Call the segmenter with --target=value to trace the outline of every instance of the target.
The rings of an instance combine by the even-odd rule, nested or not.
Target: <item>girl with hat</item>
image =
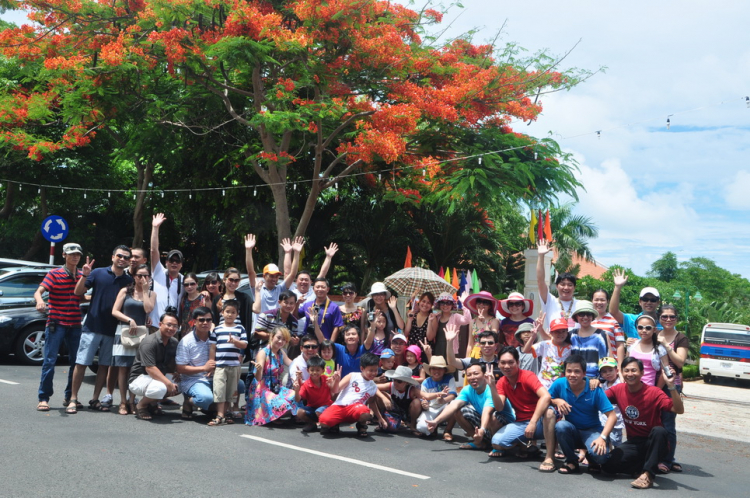
[[[412,370],[412,377],[418,381],[421,382],[427,378],[421,362],[422,351],[419,346],[411,345],[407,347],[405,355],[406,366]]]
[[[447,343],[445,335],[446,326],[450,324],[457,326],[468,325],[471,323],[471,313],[465,305],[463,309],[463,314],[454,314],[452,313],[457,307],[452,295],[447,293],[441,293],[436,300],[435,305],[435,309],[439,311],[438,317],[428,326],[427,339],[431,346],[433,355],[437,355],[446,357],[446,349]],[[458,341],[454,341],[454,354],[458,355]],[[469,295],[465,292],[461,297],[461,303]]]
[[[492,296],[492,294],[486,291],[483,291],[469,296],[464,300],[464,306],[469,309],[474,317],[471,321],[470,332],[466,352],[466,357],[473,358],[481,358],[481,350],[477,342],[479,333],[488,330],[498,333],[500,329],[500,321],[495,317],[495,313],[498,307],[498,300]]]
[[[386,330],[391,331],[400,330],[404,330],[405,324],[397,308],[397,298],[391,294],[383,282],[376,282],[371,286],[371,290],[368,294],[368,299],[364,302],[366,312],[362,314],[361,330],[367,330],[376,310],[380,310],[386,318],[387,322]]]
[[[523,353],[532,353],[535,357],[540,359],[539,379],[542,385],[548,390],[552,382],[564,374],[563,366],[564,362],[571,354],[571,345],[567,319],[561,318],[550,321],[550,334],[553,338],[533,344],[533,341],[528,341],[524,346]],[[543,324],[545,320],[545,313],[542,312],[535,322],[534,332],[540,332],[543,330]]]
[[[517,292],[513,292],[505,299],[500,301],[498,312],[504,317],[498,328],[503,334],[507,346],[517,347],[521,345],[515,337],[515,332],[522,323],[531,323],[535,322],[530,317],[533,312],[533,301],[524,297],[523,295]]]
[[[599,374],[598,364],[600,359],[608,356],[609,352],[608,340],[606,332],[592,326],[592,322],[599,316],[591,301],[579,300],[577,306],[576,310],[572,315],[572,319],[579,324],[579,328],[573,330],[571,335],[572,353],[580,355],[586,360],[586,376],[594,378],[598,378]]]
[[[456,385],[453,375],[455,368],[448,365],[443,356],[432,356],[430,363],[426,367],[428,377],[422,384],[421,412],[417,419],[416,428],[420,435],[429,436],[431,433],[426,422],[434,420],[440,413],[457,395]],[[452,434],[444,431],[444,440],[452,441]]]

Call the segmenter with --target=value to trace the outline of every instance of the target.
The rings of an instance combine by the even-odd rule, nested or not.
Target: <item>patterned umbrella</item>
[[[405,268],[385,278],[384,282],[386,286],[397,292],[399,296],[410,297],[416,290],[420,293],[429,291],[437,296],[444,291],[454,295],[456,288],[451,285],[438,275],[430,270],[413,266],[412,268]]]

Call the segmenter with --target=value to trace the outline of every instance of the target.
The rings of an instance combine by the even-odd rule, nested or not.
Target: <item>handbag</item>
[[[132,333],[129,324],[120,324],[121,344],[127,347],[137,347],[148,334],[148,327],[144,326],[136,326]]]

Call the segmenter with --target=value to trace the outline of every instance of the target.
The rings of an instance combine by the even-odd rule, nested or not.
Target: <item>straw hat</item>
[[[425,366],[426,372],[429,376],[431,368],[442,368],[446,369],[446,373],[451,373],[455,372],[456,368],[452,366],[447,364],[444,357],[439,355],[434,355],[431,359],[429,364]]]
[[[492,294],[486,291],[481,291],[481,292],[468,296],[464,301],[464,306],[470,310],[474,315],[478,314],[478,311],[476,307],[476,300],[482,300],[488,301],[492,304],[488,312],[488,316],[494,316],[496,310],[499,302]]]
[[[533,300],[527,299],[521,294],[517,292],[512,292],[506,299],[499,301],[500,307],[498,311],[501,315],[505,317],[510,317],[511,313],[508,307],[508,302],[515,302],[522,301],[524,305],[523,315],[529,317],[533,312]]]

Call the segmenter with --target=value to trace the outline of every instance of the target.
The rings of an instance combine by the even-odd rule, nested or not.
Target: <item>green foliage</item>
[[[699,376],[699,365],[690,365],[688,364],[683,367],[682,375],[683,379],[690,379],[695,378]]]
[[[647,274],[647,275],[658,279],[664,282],[669,282],[675,279],[679,270],[677,259],[675,254],[670,251],[665,254],[651,265],[651,269]]]

